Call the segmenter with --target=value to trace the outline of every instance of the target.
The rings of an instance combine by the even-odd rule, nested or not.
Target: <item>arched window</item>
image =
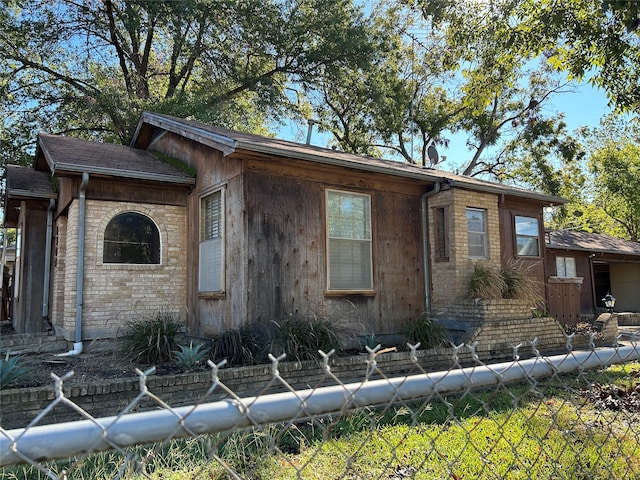
[[[154,222],[148,217],[139,213],[127,212],[114,216],[105,229],[104,240],[103,263],[143,264],[160,264],[160,239],[158,230]]]

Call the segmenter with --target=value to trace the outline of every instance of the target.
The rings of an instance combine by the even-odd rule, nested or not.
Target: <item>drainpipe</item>
[[[47,214],[46,236],[45,249],[44,274],[43,302],[42,307],[42,316],[52,329],[52,325],[49,320],[49,290],[50,286],[51,260],[52,236],[53,226],[53,216],[56,203],[54,199],[50,199],[50,202]]]
[[[85,243],[84,239],[85,233],[85,203],[86,191],[89,180],[89,174],[84,171],[79,191],[79,208],[78,231],[78,251],[77,255],[76,298],[75,333],[74,349],[57,356],[69,356],[81,354],[83,348],[82,339],[83,296],[84,258],[84,249]]]
[[[429,256],[429,244],[428,237],[429,233],[427,207],[427,199],[441,191],[441,182],[437,182],[432,189],[424,193],[421,198],[421,217],[422,229],[423,251],[423,264],[425,288],[425,301],[426,311],[428,315],[431,315],[431,286],[430,279]]]

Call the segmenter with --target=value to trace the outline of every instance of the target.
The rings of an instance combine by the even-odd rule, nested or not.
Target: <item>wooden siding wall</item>
[[[23,202],[21,204],[19,224],[21,231],[21,255],[16,264],[14,283],[17,277],[17,290],[15,290],[12,308],[12,321],[16,333],[37,333],[46,331],[47,327],[42,316],[42,308],[44,287],[45,229],[47,218],[48,203],[42,202]]]
[[[188,196],[187,221],[188,252],[187,259],[187,315],[192,334],[209,335],[241,326],[246,321],[247,297],[245,274],[246,270],[246,248],[245,241],[246,223],[243,200],[244,194],[242,177],[243,165],[241,160],[223,157],[219,151],[171,133],[164,133],[148,148],[153,151],[158,151],[180,160],[198,172],[195,186]],[[225,255],[225,292],[221,295],[200,295],[198,289],[199,257],[199,205],[201,196],[225,186]]]
[[[288,163],[288,168],[276,162],[263,163],[249,162],[249,171],[246,176],[248,243],[247,273],[249,321],[266,321],[282,319],[289,314],[313,314],[345,319],[361,326],[363,334],[370,333],[385,334],[398,332],[408,319],[418,317],[424,309],[424,284],[422,268],[422,247],[420,217],[420,191],[413,186],[416,192],[406,194],[407,185],[395,185],[375,175],[358,174],[357,178],[340,169],[326,169],[316,172],[302,164]],[[374,296],[352,295],[326,296],[325,197],[326,187],[371,194],[373,245]]]
[[[548,274],[546,274],[544,258],[545,252],[544,221],[542,215],[542,204],[524,200],[505,197],[499,203],[500,227],[501,255],[501,262],[503,267],[507,266],[512,262],[516,261],[524,267],[531,275],[535,277],[539,284],[539,292],[542,299],[546,297],[545,285]],[[515,221],[515,216],[520,216],[533,217],[538,219],[539,232],[538,232],[540,256],[536,257],[517,256],[516,250]]]
[[[586,315],[593,314],[595,310],[595,306],[593,300],[593,281],[588,252],[570,251],[555,249],[546,249],[546,269],[548,277],[557,275],[556,262],[556,257],[570,257],[575,259],[576,269],[576,276],[582,279],[581,287],[579,291],[579,313]],[[554,288],[559,288],[554,284],[549,284],[547,288],[551,291]],[[554,293],[557,298],[561,293]]]

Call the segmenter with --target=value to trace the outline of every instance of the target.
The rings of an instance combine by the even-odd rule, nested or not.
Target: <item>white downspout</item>
[[[421,198],[421,217],[422,229],[423,251],[423,265],[425,289],[425,304],[427,315],[431,316],[431,287],[429,261],[429,244],[428,237],[429,233],[428,222],[427,199],[441,191],[441,183],[437,182],[432,189],[424,193]]]
[[[83,297],[84,260],[85,212],[86,209],[85,204],[86,191],[89,180],[89,174],[84,171],[79,191],[79,208],[78,231],[78,254],[77,258],[76,293],[75,337],[74,349],[57,356],[69,356],[81,354],[83,349],[82,338]]]

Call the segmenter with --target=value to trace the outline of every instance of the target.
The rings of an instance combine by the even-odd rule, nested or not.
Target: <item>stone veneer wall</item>
[[[499,266],[501,261],[500,256],[500,233],[498,199],[496,195],[453,188],[439,193],[428,200],[430,236],[433,238],[435,230],[433,209],[437,207],[448,207],[449,241],[449,261],[439,261],[435,255],[435,242],[431,241],[431,250],[432,306],[436,308],[450,305],[467,296],[467,289],[468,276],[474,262],[479,260],[469,258],[466,213],[467,208],[478,208],[487,210],[488,254],[487,260]]]
[[[477,342],[475,350],[479,360],[486,363],[514,359],[514,346],[521,344],[517,352],[521,359],[533,355],[532,340],[536,339],[536,349],[543,354],[560,354],[568,352],[567,339],[562,328],[554,318],[546,317],[504,321],[488,321],[473,332],[466,344]],[[95,417],[118,415],[140,392],[138,377],[131,377],[91,383],[64,384],[64,396]],[[24,427],[55,399],[53,388],[49,386],[23,389],[3,389],[0,393],[0,425],[6,429]],[[212,371],[148,377],[146,384],[151,392],[173,407],[191,405],[202,399],[212,384]],[[454,348],[439,348],[415,352],[419,369],[408,352],[391,352],[380,354],[375,358],[377,368],[387,377],[419,374],[422,370],[429,372],[446,370],[454,367]],[[241,397],[285,391],[279,382],[269,386],[273,376],[271,364],[247,367],[222,369],[218,372],[218,379],[237,395]],[[289,384],[298,390],[336,384],[315,361],[304,362],[286,362],[278,364],[278,372]],[[364,381],[370,368],[367,356],[360,355],[348,357],[335,357],[330,360],[331,373],[345,383]],[[82,419],[78,413],[65,405],[58,405],[42,419],[41,424],[57,423]],[[457,354],[461,367],[475,365],[470,348],[464,347]],[[603,340],[600,345],[613,345],[617,333],[613,322],[603,330],[614,337]],[[587,337],[573,337],[572,350],[589,348]],[[134,410],[140,411],[159,408],[151,401],[145,398]],[[214,401],[230,397],[217,388],[205,401]],[[378,373],[370,378],[378,379]]]
[[[187,222],[186,207],[87,200],[86,205],[83,319],[83,340],[114,337],[127,321],[148,316],[162,309],[183,314],[186,307],[186,236]],[[109,221],[116,215],[123,212],[138,212],[151,218],[159,229],[161,245],[161,263],[156,265],[103,264],[104,231]],[[64,294],[63,321],[56,319],[55,324],[62,324],[61,328],[56,327],[56,333],[64,335],[68,340],[74,340],[76,307],[76,282],[78,238],[78,204],[75,200],[69,209],[66,233],[66,245],[64,249],[64,262],[59,265],[55,278],[59,282],[61,265],[64,270],[63,290]],[[56,292],[60,292],[60,284],[55,285]]]

